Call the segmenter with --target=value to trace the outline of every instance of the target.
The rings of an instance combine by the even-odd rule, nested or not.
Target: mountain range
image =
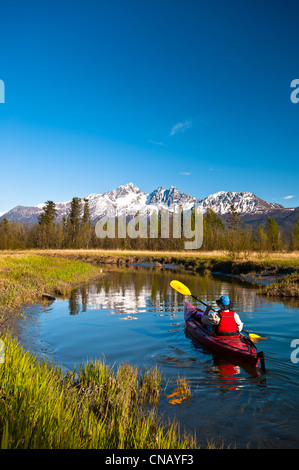
[[[168,189],[160,186],[149,194],[141,191],[134,183],[129,183],[101,194],[91,193],[81,200],[88,199],[90,208],[91,220],[95,222],[104,215],[119,215],[125,213],[129,216],[134,216],[138,211],[142,214],[149,214],[162,208],[166,208],[171,212],[177,204],[181,205],[182,209],[187,210],[197,204],[204,215],[209,207],[225,221],[233,204],[239,213],[241,220],[249,224],[265,222],[269,215],[274,217],[278,223],[286,228],[292,227],[299,218],[299,207],[287,208],[279,204],[266,202],[250,192],[243,192],[221,191],[201,199],[182,193],[176,188],[172,186]],[[37,223],[37,217],[42,211],[45,203],[30,207],[19,205],[1,215],[0,220],[5,217],[10,221],[14,221],[31,225]],[[71,201],[56,203],[57,215],[58,222],[68,215]]]

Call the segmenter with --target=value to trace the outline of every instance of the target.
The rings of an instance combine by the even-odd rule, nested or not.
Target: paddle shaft
[[[195,297],[194,295],[190,294],[191,296],[192,297],[199,302],[205,306],[208,307],[209,305]],[[212,311],[216,312],[217,314],[217,311],[216,310],[212,308]]]

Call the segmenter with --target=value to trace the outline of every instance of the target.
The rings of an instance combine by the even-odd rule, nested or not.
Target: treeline
[[[27,225],[9,221],[4,217],[0,223],[0,250],[27,249],[118,249],[137,250],[144,249],[153,250],[184,251],[184,241],[191,241],[183,237],[174,239],[173,234],[172,220],[169,226],[169,237],[163,238],[159,229],[157,238],[143,238],[119,237],[116,225],[115,238],[98,238],[91,220],[89,202],[86,198],[83,202],[80,198],[76,197],[72,199],[69,212],[61,221],[57,221],[57,210],[53,201],[47,201],[35,225]],[[268,217],[267,222],[254,227],[242,223],[233,204],[225,224],[213,210],[209,209],[203,218],[203,244],[201,249],[209,251],[216,250],[226,250],[234,257],[241,253],[246,256],[250,251],[264,252],[288,250],[293,251],[299,249],[299,219],[293,229],[287,232],[281,229],[273,217]],[[194,214],[192,221],[194,230]]]

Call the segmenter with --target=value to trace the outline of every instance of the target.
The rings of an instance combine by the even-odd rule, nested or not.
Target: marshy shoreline
[[[72,289],[106,274],[102,269],[81,261],[55,257],[43,256],[34,252],[12,252],[0,254],[0,295],[1,303],[0,338],[4,345],[4,362],[0,363],[0,449],[56,449],[60,448],[69,449],[193,449],[197,447],[195,437],[182,434],[176,422],[165,423],[157,411],[162,389],[160,372],[156,369],[143,371],[126,363],[120,365],[116,368],[108,366],[105,362],[95,361],[82,364],[80,368],[66,373],[60,367],[40,359],[29,351],[25,351],[18,341],[15,329],[18,319],[17,311],[24,305],[42,301],[45,296],[67,296]]]
[[[138,368],[125,363],[120,365],[116,369],[101,361],[95,361],[82,364],[79,369],[63,373],[61,368],[45,361],[37,361],[35,356],[21,347],[15,339],[7,335],[2,336],[5,346],[5,361],[0,367],[0,449],[191,449],[197,449],[195,437],[181,434],[178,424],[174,422],[165,423],[158,413],[158,406],[162,391],[161,376],[158,370],[140,371]]]
[[[220,251],[209,252],[195,251],[184,252],[113,250],[34,250],[33,253],[56,258],[61,258],[80,261],[97,267],[112,266],[125,267],[136,264],[152,266],[158,269],[164,269],[170,266],[187,271],[206,275],[213,274],[223,274],[248,282],[258,287],[258,293],[266,296],[299,298],[299,251],[293,252],[253,253],[233,259],[226,252]]]
[[[32,304],[35,302],[47,302],[56,298],[69,295],[72,289],[80,285],[91,281],[104,275],[101,269],[83,262],[74,260],[67,260],[63,258],[53,258],[30,252],[2,252],[0,255],[0,331],[11,331],[16,327],[22,306]]]
[[[25,304],[42,301],[45,294],[52,296],[67,296],[73,288],[103,276],[114,266],[125,270],[136,264],[146,264],[160,270],[173,266],[178,277],[180,270],[190,273],[198,273],[206,275],[220,273],[254,284],[260,288],[262,294],[273,295],[266,290],[276,290],[274,295],[281,297],[289,290],[288,296],[298,297],[299,253],[278,255],[262,259],[257,258],[232,260],[224,253],[141,252],[92,250],[30,250],[4,252],[0,253],[0,337],[5,343],[5,362],[0,365],[0,448],[59,448],[192,449],[198,448],[195,436],[182,435],[176,423],[163,423],[157,412],[157,405],[162,392],[160,375],[157,370],[142,372],[127,364],[121,365],[116,371],[103,363],[96,362],[83,365],[78,376],[74,371],[63,375],[60,368],[40,361],[28,351],[23,350],[16,340],[10,337],[10,320],[14,319],[15,311]],[[213,444],[207,443],[207,447],[214,448]]]
[[[133,265],[146,265],[161,270],[171,267],[177,271],[181,270],[205,275],[216,274],[226,275],[257,286],[258,294],[279,298],[299,299],[299,252],[272,253],[262,256],[258,253],[252,253],[246,257],[233,259],[225,252],[190,252],[141,251],[121,250],[54,250],[30,250],[0,251],[0,327],[4,325],[9,326],[9,322],[13,320],[15,308],[27,304],[46,301],[55,297],[67,296],[73,288],[102,276],[114,266],[125,269]]]

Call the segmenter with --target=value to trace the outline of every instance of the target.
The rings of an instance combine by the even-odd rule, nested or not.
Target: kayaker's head
[[[230,309],[232,306],[232,304],[228,296],[226,295],[222,295],[219,300],[216,300],[216,302],[218,306],[221,310],[230,310]]]

